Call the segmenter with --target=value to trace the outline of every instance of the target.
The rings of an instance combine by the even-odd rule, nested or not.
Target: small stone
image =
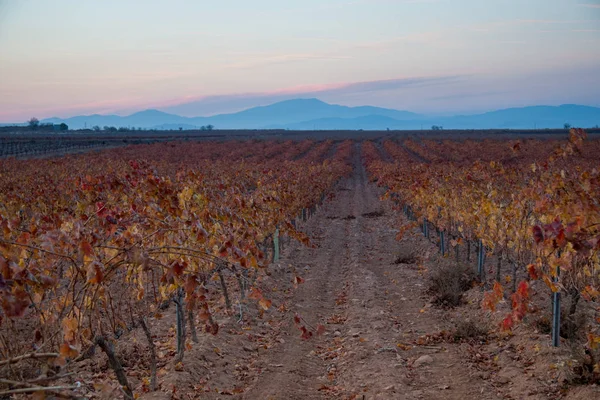
[[[414,367],[418,367],[422,365],[425,365],[433,363],[434,360],[433,359],[430,355],[424,355],[415,360],[413,364]]]
[[[341,332],[338,330],[337,330],[334,332],[334,336],[341,336]]]
[[[391,385],[389,386],[388,386],[383,390],[388,391],[394,391],[396,390],[395,385]]]
[[[510,380],[507,376],[498,376],[495,381],[501,384],[507,384],[511,381]]]
[[[249,346],[243,346],[243,350],[245,351],[252,352],[257,351],[257,348],[256,348]]]
[[[283,344],[284,342],[285,344],[285,340],[283,338],[279,338],[281,339],[278,339],[279,343]]]

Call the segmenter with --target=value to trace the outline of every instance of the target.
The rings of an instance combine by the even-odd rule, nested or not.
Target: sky
[[[0,0],[0,122],[21,122],[30,118],[65,117],[92,113],[125,115],[142,109],[154,108],[186,116],[212,115],[293,98],[318,98],[327,102],[352,106],[371,105],[439,115],[476,113],[502,108],[542,104],[555,105],[570,103],[600,106],[600,0],[225,0],[211,1],[97,0]]]

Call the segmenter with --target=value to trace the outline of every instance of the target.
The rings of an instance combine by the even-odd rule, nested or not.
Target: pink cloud
[[[352,57],[344,56],[338,56],[318,54],[278,54],[274,55],[258,55],[252,56],[245,60],[224,65],[224,68],[242,69],[247,68],[251,68],[268,65],[298,62],[313,60],[330,60],[349,59]]]

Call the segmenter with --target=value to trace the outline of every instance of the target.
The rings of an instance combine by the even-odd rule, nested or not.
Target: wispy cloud
[[[512,92],[504,91],[486,91],[488,92],[470,93],[456,93],[448,95],[432,97],[428,100],[435,101],[443,101],[459,99],[486,97],[501,95],[506,94]]]
[[[600,8],[600,4],[581,3],[577,5],[581,7],[594,8]]]
[[[339,56],[319,54],[301,53],[299,54],[286,54],[264,55],[254,55],[244,59],[224,65],[223,68],[239,69],[243,69],[268,66],[268,65],[292,63],[297,62],[302,62],[314,60],[332,60],[349,59],[352,57],[346,56]]]
[[[375,41],[359,43],[351,47],[354,49],[386,49],[402,43],[431,44],[440,44],[445,40],[443,31],[426,31],[394,37],[387,40]]]
[[[295,98],[325,97],[334,96],[340,96],[397,90],[403,88],[411,88],[451,84],[467,78],[467,76],[455,75],[451,76],[416,77],[354,82],[346,82],[322,84],[302,85],[289,87],[265,92],[243,93],[237,93],[221,95],[214,95],[182,99],[178,105],[172,102],[168,105],[163,104],[160,108],[161,110],[188,116],[212,115],[218,113],[238,111],[252,106],[265,105],[275,102]]]
[[[457,75],[453,76],[427,77],[407,78],[394,79],[371,81],[340,84],[338,87],[324,89],[318,92],[322,93],[333,94],[364,93],[378,91],[394,90],[406,87],[419,87],[437,85],[441,85],[457,81],[465,77]]]
[[[561,20],[539,19],[517,19],[511,20],[492,21],[484,23],[471,25],[463,28],[464,29],[477,32],[490,32],[501,28],[518,26],[541,25],[560,25],[579,24],[597,22],[593,20]]]

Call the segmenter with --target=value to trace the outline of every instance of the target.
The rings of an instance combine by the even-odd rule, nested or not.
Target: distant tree
[[[436,131],[440,130],[440,126],[434,125],[430,128],[435,131]]]
[[[102,129],[97,125],[93,126],[92,129],[96,132],[98,132]]]
[[[140,131],[143,129],[140,127],[138,127],[137,130]]]
[[[129,131],[129,128],[125,127],[119,127],[118,130],[120,132],[125,132]]]
[[[571,124],[569,123],[565,123],[564,125],[564,129],[567,130],[571,128]]]
[[[103,129],[105,131],[113,132],[117,132],[117,128],[113,126],[104,126]]]
[[[33,117],[28,121],[28,123],[30,128],[35,129],[37,129],[40,124],[39,120],[37,118]]]
[[[206,126],[206,130],[211,131],[214,129],[214,126],[210,124]]]
[[[200,129],[202,131],[206,131],[207,130],[206,126],[201,126]]]
[[[67,131],[69,129],[67,124],[63,122],[59,126],[59,130],[62,131]]]
[[[182,131],[183,128],[181,127],[179,127],[179,131]]]

